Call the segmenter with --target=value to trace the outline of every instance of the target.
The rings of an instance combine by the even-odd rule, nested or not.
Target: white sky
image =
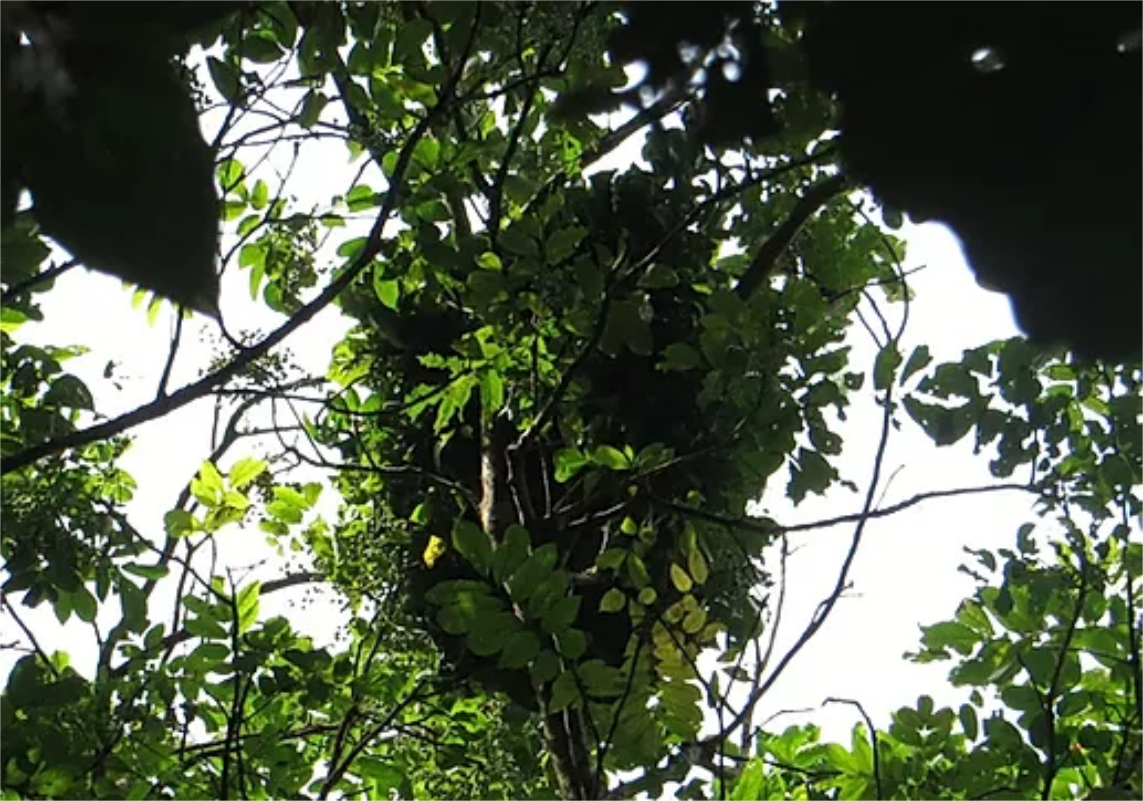
[[[760,707],[759,721],[780,710],[811,709],[809,713],[775,725],[812,720],[822,725],[827,736],[847,741],[858,712],[849,707],[819,706],[829,696],[860,700],[878,726],[887,725],[889,712],[927,692],[940,703],[962,699],[945,682],[945,665],[916,666],[900,658],[918,645],[919,625],[951,617],[959,601],[971,592],[971,582],[956,569],[964,560],[963,548],[1009,545],[1018,526],[1031,518],[1030,497],[1001,493],[930,502],[889,518],[870,521],[851,578],[854,586],[815,640],[802,653]],[[117,280],[84,271],[71,271],[44,300],[46,323],[21,329],[18,336],[40,343],[87,345],[91,353],[64,366],[88,382],[101,412],[113,417],[152,399],[167,355],[168,311],[149,327],[144,310],[131,309],[130,294]],[[917,295],[902,350],[906,356],[916,344],[929,344],[937,361],[957,358],[963,349],[1016,333],[1006,299],[977,287],[951,234],[937,225],[906,228],[909,251],[906,267],[928,266],[910,279]],[[121,464],[140,484],[128,513],[138,530],[161,543],[163,516],[209,451],[212,420],[210,399],[133,430],[136,442]],[[883,476],[894,475],[881,503],[890,504],[922,491],[989,484],[986,457],[973,457],[969,443],[939,450],[906,417],[903,430],[892,435]],[[791,644],[832,586],[853,530],[842,526],[794,537],[783,642]],[[345,190],[351,171],[340,143],[308,143],[292,193],[320,203]],[[879,430],[880,414],[865,390],[840,430],[846,446],[838,468],[864,491]],[[90,676],[96,653],[89,627],[74,622],[61,628],[47,604],[36,610],[18,609],[45,648],[68,650],[77,669]],[[783,524],[803,522],[858,511],[863,497],[841,489],[826,498],[811,497],[796,510],[782,496],[784,481],[775,481],[761,505]],[[347,326],[336,312],[326,311],[286,341],[296,363],[323,375],[331,349]],[[329,604],[297,605],[301,589],[263,598],[263,617],[285,612],[318,642],[329,641],[339,616]],[[250,300],[246,274],[231,270],[224,283],[222,306],[230,329],[276,327],[281,318]],[[184,327],[183,346],[170,387],[174,389],[196,378],[211,356],[212,325],[198,317]],[[219,536],[226,564],[252,565],[270,556],[262,535],[253,524],[244,530],[226,529]],[[870,368],[875,354],[867,336],[855,328],[855,368]],[[11,642],[21,634],[6,614],[0,621],[0,641]],[[281,562],[270,562],[256,573],[262,579],[282,574]],[[119,390],[102,373],[109,358],[115,360]],[[20,653],[0,651],[0,670],[5,674]],[[249,445],[239,445],[222,465],[251,453]],[[151,614],[169,615],[170,594]],[[629,151],[612,155],[617,167],[632,156]],[[322,508],[331,512],[333,497],[328,493]]]

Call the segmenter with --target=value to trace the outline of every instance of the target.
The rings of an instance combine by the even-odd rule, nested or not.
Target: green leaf
[[[509,589],[512,599],[520,603],[526,602],[544,580],[551,575],[558,558],[558,551],[555,544],[548,543],[535,551],[525,560],[509,581]]]
[[[895,340],[889,342],[878,354],[875,360],[873,375],[874,379],[874,386],[877,391],[884,391],[892,385],[895,373],[903,360]]]
[[[932,362],[932,356],[927,345],[922,345],[915,348],[906,362],[905,366],[901,375],[902,384],[918,371],[923,369]]]
[[[902,403],[906,411],[914,421],[918,423],[928,436],[939,446],[946,446],[954,444],[966,435],[971,429],[976,417],[975,408],[971,402],[959,408],[952,409],[924,403],[911,396],[902,397]]]
[[[522,205],[527,203],[534,196],[540,185],[535,181],[519,173],[513,172],[506,176],[502,186],[506,195],[514,202]]]
[[[258,179],[252,189],[250,202],[252,207],[257,210],[263,210],[269,203],[269,188],[265,181]]]
[[[582,598],[578,596],[564,596],[556,601],[547,613],[543,615],[542,622],[545,630],[552,634],[558,634],[566,630],[573,625],[577,617]]]
[[[574,628],[564,630],[556,635],[557,649],[561,655],[567,659],[574,661],[580,658],[587,651],[587,640],[583,631]]]
[[[262,585],[256,581],[247,585],[240,590],[236,599],[237,615],[237,629],[240,634],[251,628],[257,620],[260,607],[260,593]]]
[[[398,280],[384,279],[380,277],[380,271],[375,271],[373,283],[374,292],[378,300],[387,308],[397,311],[400,297],[400,284]]]
[[[242,458],[233,465],[229,472],[229,485],[235,489],[240,489],[249,484],[260,475],[267,470],[268,466],[267,462],[252,458]]]
[[[977,714],[975,708],[970,704],[966,703],[961,706],[959,712],[959,717],[963,731],[969,740],[975,740],[979,731]]]
[[[46,406],[58,406],[74,409],[94,410],[94,402],[90,391],[83,381],[72,375],[66,374],[54,380],[42,399]]]
[[[579,450],[574,448],[564,448],[555,453],[555,478],[558,483],[566,483],[577,474],[586,466],[590,464],[591,460]]]
[[[532,680],[538,685],[543,685],[555,678],[560,673],[560,660],[557,654],[550,650],[544,650],[539,655],[531,667]]]
[[[224,485],[222,475],[211,461],[207,460],[202,463],[198,476],[201,485],[207,492],[222,494]]]
[[[479,378],[471,373],[462,376],[451,384],[445,393],[441,403],[438,407],[438,412],[434,424],[434,432],[439,433],[445,429],[456,415],[469,403],[472,391],[479,383]]]
[[[354,771],[371,782],[371,790],[368,797],[387,798],[391,796],[393,790],[397,790],[407,784],[409,780],[401,766],[388,759],[381,759],[374,757],[363,755],[357,757],[354,761]]]
[[[926,647],[935,650],[942,650],[947,647],[951,647],[959,653],[966,656],[971,654],[981,635],[967,626],[953,621],[946,621],[930,626],[922,627],[924,632],[922,641]]]
[[[231,64],[212,56],[208,60],[208,69],[213,83],[221,96],[231,105],[237,105],[241,99],[242,86],[237,69]]]
[[[11,271],[12,277],[27,278],[37,273],[39,265],[48,258],[51,252],[40,237],[30,230],[20,226],[14,226],[4,230],[0,236],[0,263],[5,263],[5,269]]]
[[[621,589],[613,587],[606,592],[599,603],[599,607],[600,611],[605,613],[618,612],[624,609],[627,599],[625,594]]]
[[[499,663],[502,668],[510,670],[523,668],[532,664],[539,654],[541,649],[541,644],[538,637],[532,632],[527,630],[522,630],[513,634],[508,640],[503,650]]]
[[[531,618],[542,618],[550,614],[557,603],[567,595],[570,581],[567,571],[555,569],[542,581],[532,594],[527,603],[527,612]]]
[[[489,657],[498,653],[504,648],[508,641],[521,627],[520,621],[510,612],[496,612],[481,615],[474,619],[466,639],[467,648],[475,655],[481,657]]]
[[[216,175],[219,185],[225,192],[232,192],[240,189],[246,174],[244,166],[236,159],[230,158],[223,161],[217,166]]]
[[[140,588],[130,581],[122,580],[117,585],[123,615],[122,624],[129,632],[143,633],[147,628],[147,597]]]
[[[425,136],[421,138],[414,147],[413,156],[413,160],[418,164],[427,169],[432,170],[438,167],[441,148],[440,142],[433,138]]]
[[[169,568],[165,565],[161,564],[155,565],[145,565],[137,563],[128,563],[123,566],[123,570],[128,573],[135,575],[147,580],[157,581],[162,579],[169,575]]]
[[[548,714],[555,714],[564,710],[580,699],[580,695],[574,675],[570,671],[561,673],[556,679],[553,685],[549,704],[547,710]]]
[[[485,270],[472,272],[465,281],[471,293],[473,304],[482,308],[486,308],[505,295],[505,280],[500,273]]]
[[[791,478],[788,488],[788,494],[795,503],[800,503],[810,491],[822,495],[837,477],[837,471],[820,453],[815,450],[800,447],[796,455],[796,464],[791,470]]]
[[[602,552],[596,559],[595,564],[599,570],[616,570],[621,566],[627,555],[627,550],[623,548],[609,548]]]
[[[667,370],[682,371],[690,370],[700,367],[702,363],[702,355],[693,347],[684,343],[673,343],[663,350],[663,364]]]
[[[690,551],[687,555],[687,568],[690,575],[696,584],[701,585],[705,584],[709,575],[709,570],[706,560],[701,551],[696,548]]]
[[[677,564],[671,564],[670,569],[670,577],[673,584],[680,593],[689,593],[693,586],[693,582],[690,576]]]
[[[621,451],[614,447],[606,445],[601,445],[596,448],[592,455],[592,461],[599,465],[615,471],[625,471],[630,469],[631,463],[627,456]]]
[[[635,587],[641,589],[647,586],[651,583],[650,577],[645,564],[641,557],[634,553],[630,553],[626,561],[629,576]]]
[[[624,672],[619,669],[606,664],[600,659],[591,659],[577,666],[576,672],[588,695],[601,698],[612,698],[621,695],[626,684]]]
[[[748,762],[734,785],[729,798],[733,801],[745,801],[767,797],[764,792],[768,782],[767,766],[765,761],[761,758],[754,758]]]
[[[329,100],[323,93],[312,89],[306,94],[301,105],[297,118],[298,125],[304,129],[312,128],[319,121],[321,114]]]
[[[580,226],[573,226],[555,231],[546,241],[545,245],[548,257],[551,262],[557,264],[572,256],[587,233],[587,229]]]
[[[495,551],[492,561],[493,575],[500,584],[509,581],[528,557],[530,546],[530,537],[528,531],[523,527],[517,524],[511,524],[504,533],[502,541]]]
[[[477,257],[477,265],[483,269],[495,272],[501,272],[503,269],[503,265],[499,256],[492,252],[484,252]]]
[[[87,623],[93,622],[97,616],[98,607],[96,599],[82,584],[74,592],[70,593],[70,597],[72,608],[79,619]]]
[[[687,634],[694,635],[700,632],[706,624],[707,620],[707,613],[705,609],[697,608],[688,612],[683,619],[681,625],[682,630]]]
[[[452,531],[452,543],[457,552],[481,572],[488,572],[492,566],[492,544],[488,535],[476,524],[468,520],[458,519]]]
[[[459,636],[467,634],[471,628],[472,618],[462,608],[455,606],[444,606],[437,611],[436,618],[437,623],[448,635]]]
[[[164,517],[164,527],[165,531],[169,536],[176,537],[182,537],[194,532],[197,527],[195,519],[190,513],[182,509],[174,509],[167,512]]]
[[[481,401],[484,413],[494,415],[502,409],[505,401],[505,388],[504,381],[500,373],[494,370],[486,370],[481,373],[480,383]]]
[[[441,582],[433,586],[425,595],[426,601],[437,606],[455,605],[461,607],[475,610],[491,608],[498,609],[502,607],[501,602],[489,594],[492,590],[487,583],[480,580],[462,579]]]
[[[473,630],[481,618],[491,615],[497,615],[504,611],[504,601],[491,593],[491,587],[484,583],[461,579],[450,582],[442,582],[425,594],[425,600],[442,608],[437,613],[437,621],[444,630],[451,634],[464,634]]]
[[[371,186],[363,184],[357,184],[348,191],[345,197],[345,202],[347,207],[350,212],[358,212],[367,211],[380,205],[381,200],[379,195]]]
[[[498,244],[507,252],[518,256],[529,257],[540,257],[539,245],[536,240],[526,234],[516,225],[501,232],[498,238]]]

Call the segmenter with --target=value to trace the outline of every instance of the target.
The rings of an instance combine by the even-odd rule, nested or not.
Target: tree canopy
[[[1105,208],[1025,204],[1058,138],[995,159],[975,124],[1018,97],[1007,125],[1049,111],[1005,76],[1046,79],[991,13],[966,13],[944,42],[914,40],[912,12],[714,2],[705,16],[682,4],[278,2],[168,5],[81,3],[4,5],[2,314],[3,604],[24,649],[0,698],[0,790],[5,798],[622,798],[667,792],[686,798],[1108,798],[1141,790],[1140,413],[1138,270],[1138,194],[1105,194]],[[880,730],[865,716],[848,745],[823,741],[815,725],[774,728],[754,711],[838,605],[868,524],[934,497],[1003,490],[1028,494],[1036,511],[1008,548],[970,554],[976,592],[924,631],[914,661],[950,661],[950,682],[970,693],[956,710],[920,697]],[[130,281],[153,314],[178,303],[168,361],[151,402],[113,417],[67,363],[83,345],[33,344],[44,306],[78,264]],[[902,342],[911,298],[899,212],[948,220],[962,235],[979,278],[1009,292],[1030,337],[983,343],[947,363]],[[136,427],[208,398],[217,408],[218,432],[158,531],[142,530],[127,510],[141,480],[118,465]],[[918,426],[938,447],[971,440],[997,481],[987,488],[937,488],[892,507],[881,505],[887,441],[903,426]],[[1139,96],[1117,59],[1139,60],[1121,37],[1136,17],[1104,13],[1076,48],[1088,75],[1107,76],[1107,97],[1079,113],[1091,138],[1065,141],[1084,150],[1138,139]],[[848,524],[852,543],[832,591],[789,650],[774,649],[786,585],[780,556],[791,533]],[[834,44],[840,27],[899,47],[897,69],[931,52],[934,75],[964,54],[951,82],[975,110],[931,112],[950,126],[924,146],[902,122],[920,101],[905,73],[852,74]],[[336,643],[320,644],[298,619],[262,613],[270,595],[313,583],[335,590],[347,622]],[[168,387],[188,309],[221,316],[231,330],[199,379]],[[882,410],[880,437],[861,487],[841,469],[841,421],[863,392]],[[797,503],[840,486],[854,490],[857,510],[800,526],[746,513],[749,502],[777,493]],[[282,343],[331,307],[350,321],[322,376],[296,370]],[[214,549],[237,529],[259,530],[282,556],[280,575],[256,581],[218,564]],[[26,607],[46,607],[95,633],[96,664],[76,665],[22,622]],[[331,198],[304,196],[294,173],[319,144],[333,141],[355,170]],[[269,332],[237,330],[219,274],[277,316]],[[600,171],[600,161],[643,136],[639,162]],[[999,71],[975,69],[964,43],[1005,53]],[[850,338],[860,328],[877,344],[872,366],[854,360]],[[1066,238],[1106,231],[1106,264]],[[1067,240],[1038,285],[1027,276],[1048,258],[1047,231]],[[1096,261],[1084,283],[1057,268],[1060,256]],[[1062,191],[1102,192],[1094,168]],[[326,482],[298,479],[301,467],[320,468]],[[624,67],[637,60],[647,72],[633,83]],[[302,553],[305,569],[288,569],[285,554]],[[998,241],[1001,213],[1017,220]]]

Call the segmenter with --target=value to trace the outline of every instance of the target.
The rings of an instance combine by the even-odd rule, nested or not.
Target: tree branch
[[[1014,490],[1029,492],[1038,492],[1038,487],[1020,483],[1005,483],[991,485],[940,490],[919,493],[903,501],[886,507],[853,513],[800,524],[781,525],[761,522],[752,518],[726,516],[683,505],[660,497],[652,498],[655,504],[675,512],[729,528],[738,528],[768,535],[786,534],[860,522],[864,519],[872,519],[886,517],[929,500],[965,495]]]
[[[228,364],[167,396],[158,399],[111,420],[30,446],[0,461],[0,475],[25,467],[46,456],[113,437],[141,424],[161,417],[205,396],[237,375],[256,360],[266,354],[324,309],[366,269],[381,250],[383,227],[395,210],[400,197],[404,175],[412,158],[415,146],[449,104],[447,99],[458,76],[453,75],[442,93],[442,99],[417,125],[400,151],[385,198],[364,247],[355,260],[315,298],[279,327],[259,342],[242,351]]]
[[[788,216],[762,245],[746,272],[738,281],[736,292],[745,301],[773,272],[778,260],[809,218],[839,194],[849,188],[849,181],[845,175],[838,173],[812,185],[798,201]]]

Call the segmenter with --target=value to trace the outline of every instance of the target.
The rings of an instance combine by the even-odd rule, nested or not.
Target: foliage
[[[829,797],[844,798],[1121,798],[1138,796],[1143,778],[1140,743],[1138,584],[1139,543],[1127,541],[1124,528],[1098,538],[1072,530],[1069,544],[1057,543],[1053,560],[1040,557],[1028,525],[1020,530],[1018,551],[976,552],[979,590],[961,604],[954,619],[925,627],[921,650],[911,657],[918,661],[951,660],[957,663],[949,675],[954,685],[972,687],[970,699],[958,708],[936,708],[930,696],[896,711],[886,732],[856,726],[851,746],[820,742],[814,726],[796,727],[759,739],[756,756],[747,764],[728,794],[732,798]]]
[[[1106,6],[1078,20],[1060,7],[1042,7],[1018,24],[999,6],[942,6],[938,11],[835,3],[779,2],[785,37],[759,27],[753,6],[741,3],[710,3],[701,17],[685,6],[656,6],[622,3],[626,23],[612,34],[611,52],[624,62],[640,61],[647,66],[642,85],[614,93],[592,85],[574,96],[575,106],[599,109],[636,98],[648,87],[671,92],[689,84],[701,87],[695,132],[714,145],[743,136],[771,139],[786,118],[796,121],[814,107],[783,91],[787,76],[797,76],[839,100],[840,152],[848,173],[870,186],[898,220],[904,210],[918,220],[938,219],[955,229],[981,285],[1008,293],[1021,326],[1035,342],[1065,345],[1085,355],[1120,361],[1139,358],[1143,280],[1137,267],[1143,257],[1137,225],[1143,209],[1138,192],[1106,171],[1089,169],[1071,154],[1082,152],[1124,153],[1126,170],[1138,173],[1143,143],[1139,32],[1143,18],[1138,8]],[[1092,265],[1086,281],[1074,281],[1076,263]],[[1089,257],[1093,237],[1104,243],[1100,259]],[[1074,197],[1097,199],[1077,208]],[[1027,25],[1039,33],[1027,38]]]
[[[697,108],[671,92],[616,129],[567,100],[585,88],[623,87],[621,20],[600,4],[268,3],[252,5],[204,38],[197,78],[224,102],[214,175],[226,265],[282,323],[219,358],[203,378],[168,394],[164,374],[154,402],[112,420],[98,420],[94,394],[63,366],[80,349],[29,345],[43,295],[60,275],[44,235],[82,259],[97,260],[37,207],[5,229],[2,401],[4,609],[23,628],[23,655],[1,696],[5,744],[0,779],[6,797],[356,797],[587,798],[663,794],[669,782],[685,782],[679,796],[974,797],[997,786],[1021,796],[1074,797],[1138,788],[1139,549],[1128,533],[1139,512],[1139,365],[1107,367],[1011,341],[990,343],[934,368],[923,345],[905,359],[893,313],[908,309],[902,242],[869,221],[831,142],[832,102],[797,79],[785,83],[785,128],[765,144],[724,129],[711,147]],[[830,615],[869,520],[893,511],[873,509],[887,437],[909,417],[942,446],[972,434],[999,479],[1026,470],[1040,511],[1065,533],[1043,555],[1023,529],[1015,550],[978,554],[981,587],[951,620],[927,628],[916,661],[956,658],[951,680],[976,692],[957,713],[922,699],[882,733],[867,722],[848,747],[818,741],[814,727],[771,733],[755,726],[752,710]],[[881,444],[837,587],[792,650],[751,666],[746,657],[777,630],[785,581],[765,560],[793,528],[745,513],[748,502],[775,490],[795,502],[855,483],[841,473],[839,422],[858,391],[872,392],[885,413]],[[140,531],[127,512],[137,481],[118,466],[130,428],[211,395],[226,421],[157,532]],[[264,166],[292,140],[315,145],[334,136],[360,171],[332,200],[307,207],[289,189],[290,170]],[[277,344],[334,303],[354,325],[333,348],[327,376],[296,375]],[[337,591],[345,625],[329,644],[266,608],[273,594],[319,582]],[[17,607],[44,607],[93,631],[99,647],[94,666],[43,648]],[[304,554],[308,565],[266,578],[227,568],[216,555],[237,532],[258,530],[281,556]],[[870,370],[853,362],[847,334],[872,311],[879,354]],[[644,164],[606,172],[590,169],[639,130]],[[325,469],[339,497],[335,521],[318,510],[328,485],[294,475],[298,463]],[[749,23],[768,41],[791,41],[788,24],[765,8]],[[236,453],[267,419],[275,439],[267,459]],[[118,228],[146,229],[149,217],[110,209]],[[724,725],[712,738],[700,732],[715,712]]]

